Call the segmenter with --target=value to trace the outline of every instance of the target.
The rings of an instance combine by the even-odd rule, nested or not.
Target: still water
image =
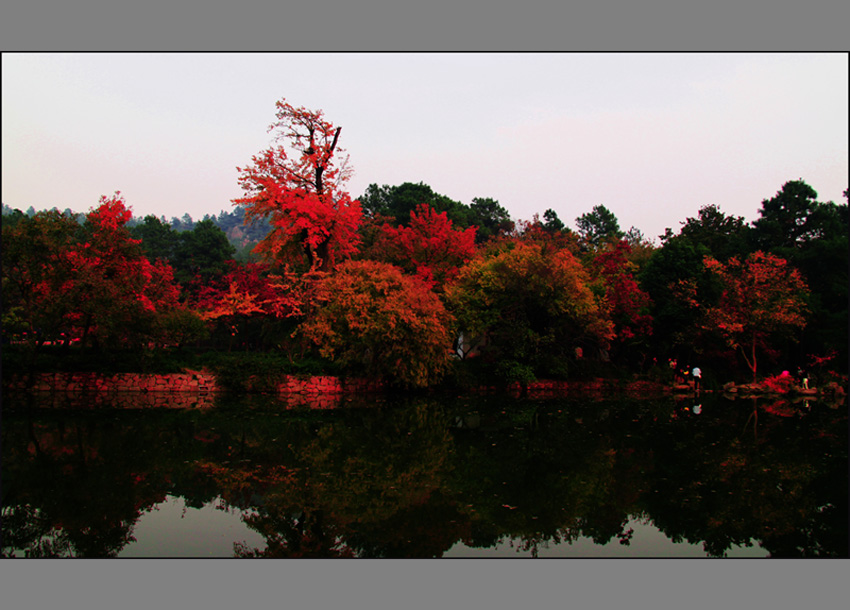
[[[211,409],[92,408],[84,395],[63,397],[8,392],[3,395],[2,444],[2,555],[8,557],[461,557],[848,557],[848,435],[846,403],[727,400],[719,397],[640,399],[622,397],[520,398],[505,396],[365,396],[344,399],[338,404],[290,404],[262,396],[219,398]]]

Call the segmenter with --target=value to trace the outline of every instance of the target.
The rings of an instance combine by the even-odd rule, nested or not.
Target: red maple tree
[[[358,228],[363,216],[359,202],[352,199],[342,188],[351,175],[347,156],[342,157],[343,149],[337,147],[341,129],[324,119],[323,112],[297,108],[282,99],[276,103],[278,120],[269,127],[269,131],[277,131],[277,141],[284,141],[290,146],[277,145],[252,157],[252,165],[239,169],[239,182],[247,195],[233,200],[234,204],[245,206],[245,223],[268,217],[273,229],[254,250],[269,260],[291,262],[305,258],[309,269],[329,270],[341,259],[349,257],[356,252],[359,241]]]
[[[86,216],[85,238],[65,252],[64,256],[74,271],[73,277],[64,287],[71,301],[69,310],[84,344],[91,335],[100,343],[105,341],[115,344],[121,344],[141,335],[151,335],[157,315],[179,308],[179,287],[174,281],[172,267],[163,261],[152,263],[144,256],[139,240],[131,238],[126,224],[133,216],[119,191],[111,197],[101,197],[99,205]]]
[[[601,284],[615,329],[616,337],[620,343],[633,339],[650,335],[652,331],[652,317],[647,313],[651,303],[649,295],[640,288],[634,278],[634,265],[627,260],[632,250],[629,244],[622,240],[604,247],[594,255],[589,264],[589,268]]]
[[[769,349],[769,340],[780,334],[788,334],[795,329],[805,327],[806,321],[808,288],[798,271],[790,266],[783,258],[757,251],[742,262],[734,257],[724,264],[710,257],[705,257],[704,267],[720,279],[723,291],[718,304],[705,309],[703,327],[718,332],[732,348],[740,351],[753,375],[755,382],[757,370],[757,349]]]
[[[231,260],[228,272],[216,281],[205,284],[198,289],[195,304],[203,319],[208,320],[238,316],[264,315],[280,318],[301,316],[302,298],[301,284],[293,274],[285,272],[281,275],[271,274],[267,263],[249,263],[243,266]]]
[[[429,204],[421,204],[410,212],[410,226],[399,226],[394,228],[388,224],[384,224],[379,238],[373,249],[376,258],[396,265],[408,272],[416,275],[432,286],[440,287],[457,277],[460,267],[472,258],[476,250],[475,242],[476,228],[472,227],[465,230],[456,230],[445,212],[437,213]]]

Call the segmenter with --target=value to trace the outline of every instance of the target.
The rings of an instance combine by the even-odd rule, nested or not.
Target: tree
[[[652,319],[648,312],[652,302],[647,293],[640,289],[633,276],[634,266],[627,260],[632,248],[624,241],[620,241],[595,254],[589,265],[592,274],[597,277],[602,289],[614,327],[617,343],[621,345],[648,337],[652,332]]]
[[[476,243],[482,243],[493,237],[510,233],[514,228],[514,223],[506,209],[499,205],[497,200],[490,198],[473,198],[470,208],[472,224],[477,227],[476,238]]]
[[[410,213],[423,204],[427,204],[439,212],[445,212],[448,218],[456,227],[465,229],[473,225],[475,215],[469,207],[444,195],[438,194],[428,185],[422,182],[418,183],[408,182],[392,187],[386,185],[379,187],[375,184],[371,184],[362,198],[368,217],[381,216],[389,216],[395,219],[394,223],[406,226],[410,218]]]
[[[592,247],[597,247],[605,240],[611,238],[621,239],[624,235],[620,229],[618,221],[615,215],[603,205],[598,205],[593,207],[592,211],[581,216],[576,219],[579,235]]]
[[[623,241],[629,246],[628,261],[635,266],[635,275],[641,271],[657,249],[653,242],[645,237],[641,230],[633,226],[624,234]]]
[[[554,232],[559,232],[565,229],[564,223],[560,219],[555,211],[551,209],[547,209],[544,213],[545,222],[543,226],[547,231]]]
[[[133,238],[140,240],[143,249],[151,262],[158,260],[173,262],[179,239],[179,235],[173,231],[170,225],[153,215],[148,215],[138,224],[130,229],[130,233]]]
[[[362,215],[359,201],[352,201],[342,187],[352,174],[347,165],[348,158],[338,146],[341,129],[324,119],[323,112],[297,108],[281,99],[276,104],[277,121],[269,127],[269,131],[277,131],[277,141],[285,141],[294,151],[295,157],[290,159],[285,146],[275,146],[253,157],[251,166],[237,169],[240,173],[239,182],[247,195],[234,200],[234,204],[245,206],[246,222],[262,218],[270,218],[272,230],[254,249],[269,260],[292,260],[299,249],[310,269],[330,270],[339,260],[349,257],[356,252],[359,239],[357,231]]]
[[[740,256],[748,254],[747,243],[748,228],[743,217],[737,217],[724,214],[717,205],[706,205],[699,210],[697,218],[687,218],[680,230],[679,235],[696,245],[704,246],[707,252],[713,257],[724,262],[733,256]]]
[[[135,343],[152,336],[157,314],[178,307],[179,286],[174,283],[172,268],[163,261],[150,262],[144,255],[139,240],[132,239],[125,225],[132,215],[120,193],[116,192],[111,198],[101,197],[99,206],[87,215],[81,242],[72,247],[68,256],[76,271],[74,282],[66,290],[73,300],[75,316],[82,335],[83,345],[91,335],[99,346]]]
[[[750,255],[743,263],[733,256],[725,265],[710,257],[706,258],[704,263],[707,270],[719,277],[724,288],[718,304],[705,310],[703,326],[720,334],[730,347],[740,351],[753,375],[755,382],[757,371],[757,350],[769,347],[771,339],[780,334],[788,334],[795,329],[805,326],[806,303],[808,289],[797,270],[790,267],[784,259],[758,251]]]
[[[818,210],[823,206],[817,200],[817,192],[802,180],[786,182],[773,198],[763,200],[759,219],[753,222],[756,246],[763,250],[772,251],[776,248],[799,248],[807,242],[820,236],[823,230],[818,225]]]
[[[449,316],[439,299],[425,282],[416,277],[404,275],[398,267],[385,263],[373,261],[346,261],[317,283],[315,300],[301,331],[307,342],[317,347],[320,354],[354,370],[384,377],[402,386],[423,387],[438,381],[447,369],[451,341],[448,330]]]
[[[228,261],[232,260],[236,250],[229,241],[225,233],[210,219],[205,219],[195,224],[193,230],[180,233],[171,260],[175,270],[175,274],[180,282],[185,285],[192,281],[206,283],[212,279],[225,273],[228,269]]]
[[[302,308],[308,291],[309,275],[298,277],[288,272],[278,275],[270,273],[269,265],[264,263],[250,263],[242,265],[230,260],[227,273],[201,286],[193,302],[201,317],[212,325],[222,327],[229,337],[229,349],[232,349],[234,338],[239,335],[243,342],[257,337],[246,336],[251,322],[258,322],[258,334],[280,320],[300,320],[303,315]],[[288,325],[291,334],[295,323]]]
[[[847,370],[848,302],[848,205],[818,202],[816,191],[803,181],[786,182],[774,198],[763,201],[759,219],[754,222],[752,232],[754,245],[786,260],[800,272],[811,292],[809,322],[801,338],[800,349],[811,354],[834,350],[840,355],[834,366]]]
[[[611,322],[589,288],[589,277],[579,261],[567,249],[547,253],[541,244],[518,242],[511,248],[478,258],[463,267],[456,283],[447,290],[447,303],[457,319],[458,328],[466,335],[484,337],[486,345],[481,348],[482,357],[495,362],[508,375],[527,380],[537,373],[558,374],[578,346],[604,347],[613,336]]]
[[[76,242],[80,228],[76,221],[53,211],[39,212],[30,217],[17,211],[15,215],[5,216],[2,228],[2,272],[3,312],[2,325],[5,339],[11,336],[25,337],[30,349],[38,349],[45,340],[51,340],[71,331],[73,309],[71,305],[69,290],[76,280],[78,270],[69,255]],[[11,216],[16,222],[5,222]]]
[[[422,204],[411,210],[409,225],[394,228],[385,223],[382,229],[382,235],[373,248],[376,258],[397,265],[409,273],[415,274],[431,285],[441,287],[456,276],[461,265],[471,259],[475,251],[475,241],[476,229],[472,227],[463,231],[455,229],[445,213],[438,213],[427,204]]]
[[[699,326],[698,311],[690,305],[694,302],[705,304],[716,303],[719,293],[717,282],[704,267],[703,259],[712,254],[705,243],[696,241],[687,235],[674,235],[669,228],[662,238],[662,246],[653,251],[637,276],[641,289],[647,293],[652,303],[651,313],[654,323],[653,331],[654,343],[660,352],[686,359],[703,349],[703,344],[698,339]],[[682,291],[684,284],[689,288],[688,298],[684,298]]]

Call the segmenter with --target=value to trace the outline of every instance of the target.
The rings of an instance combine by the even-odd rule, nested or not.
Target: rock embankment
[[[204,370],[167,374],[118,374],[110,375],[95,373],[44,373],[29,375],[14,376],[4,384],[5,389],[35,392],[104,394],[113,398],[123,394],[163,396],[162,401],[170,404],[190,402],[195,405],[199,398],[208,397],[211,405],[213,395],[223,390],[213,373]],[[384,384],[379,381],[355,378],[341,378],[330,376],[290,376],[284,376],[272,392],[282,396],[314,396],[374,392],[384,389]],[[249,388],[253,385],[249,379],[247,384]],[[185,400],[174,397],[184,395]]]

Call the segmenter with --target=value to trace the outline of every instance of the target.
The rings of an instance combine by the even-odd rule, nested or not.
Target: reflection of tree
[[[254,466],[220,468],[215,478],[224,490],[223,496],[229,501],[249,490],[262,495],[256,515],[246,518],[246,523],[267,538],[266,550],[237,547],[238,556],[346,555],[354,552],[350,540],[359,540],[359,553],[374,556],[385,556],[399,553],[400,540],[415,540],[422,538],[417,519],[405,519],[403,514],[414,513],[431,502],[432,495],[440,488],[449,453],[449,439],[444,418],[433,403],[415,402],[392,409],[373,409],[344,414],[328,413],[326,422],[315,417],[310,435],[287,436],[287,450],[278,454],[278,469],[257,470],[255,455]]]
[[[4,553],[18,549],[28,556],[110,557],[115,555],[132,540],[132,529],[142,509],[164,499],[159,480],[151,485],[143,475],[132,477],[132,445],[121,444],[122,451],[113,451],[115,441],[108,422],[85,419],[39,423],[6,419],[3,425],[12,431],[4,440],[3,472],[4,498],[3,517]]]
[[[554,545],[572,543],[584,535],[598,544],[630,542],[629,521],[636,516],[654,524],[673,541],[702,544],[709,555],[721,556],[735,545],[760,544],[773,556],[847,556],[846,412],[814,403],[786,417],[776,404],[705,401],[699,417],[671,403],[483,398],[456,403],[431,397],[393,400],[391,406],[279,412],[259,403],[247,410],[228,407],[205,411],[61,413],[33,409],[30,417],[3,412],[3,555],[113,557],[132,540],[132,528],[141,513],[171,495],[186,497],[187,505],[201,505],[220,497],[223,505],[241,508],[246,524],[267,539],[263,550],[236,544],[236,556],[319,557],[440,557],[458,541],[484,549],[505,542],[533,556]]]
[[[816,412],[792,418],[777,415],[759,405],[755,414],[748,409],[736,410],[737,404],[723,403],[729,411],[712,426],[689,426],[680,430],[679,438],[667,443],[657,438],[659,474],[654,492],[647,500],[648,510],[656,526],[673,540],[702,544],[709,556],[724,556],[733,545],[751,546],[755,541],[778,556],[847,556],[846,503],[843,510],[844,523],[821,513],[826,511],[840,513],[842,507],[833,504],[846,502],[846,445],[824,431],[837,425],[839,430],[847,424],[825,419]],[[753,425],[758,416],[758,434],[751,437],[746,428]]]
[[[519,401],[500,415],[491,413],[484,417],[488,433],[461,430],[456,436],[457,466],[453,471],[451,488],[458,496],[460,505],[469,507],[470,538],[463,541],[469,546],[490,546],[506,538],[516,539],[512,546],[536,556],[540,549],[555,544],[572,543],[582,535],[590,536],[600,544],[616,536],[626,541],[630,533],[625,531],[629,510],[638,495],[637,490],[641,484],[639,455],[628,449],[618,449],[607,429],[611,415],[597,404],[570,404],[568,413],[556,413],[557,402],[545,407]]]

